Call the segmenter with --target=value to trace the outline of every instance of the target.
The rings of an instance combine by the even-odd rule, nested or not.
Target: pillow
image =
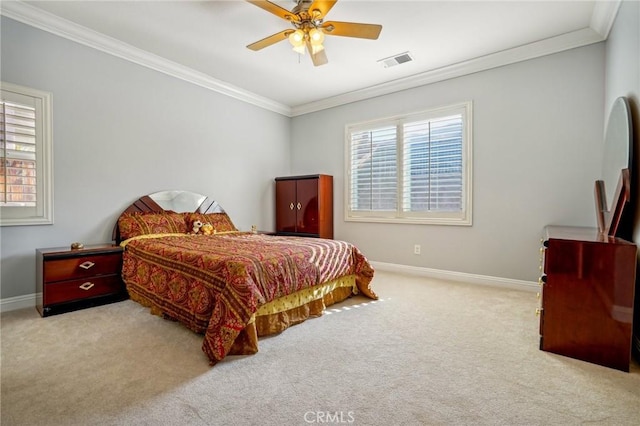
[[[124,212],[118,219],[118,224],[122,241],[139,235],[152,234],[179,233],[187,233],[187,228],[184,215],[180,213],[170,212],[140,212],[128,213]]]
[[[236,231],[238,230],[233,223],[227,214],[228,213],[210,213],[206,214],[200,213],[190,213],[186,215],[186,219],[187,229],[192,229],[194,221],[199,221],[204,224],[209,223],[213,226],[216,232],[221,232]]]

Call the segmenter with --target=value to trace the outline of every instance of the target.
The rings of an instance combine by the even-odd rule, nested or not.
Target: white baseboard
[[[382,262],[370,261],[371,265],[376,269],[382,271],[394,272],[431,278],[474,284],[528,291],[534,293],[539,291],[539,286],[537,282],[532,282],[528,281],[482,275],[420,267],[396,264]]]
[[[372,266],[376,269],[383,271],[394,272],[453,281],[513,289],[535,292],[540,291],[537,282],[533,282],[496,277],[442,270],[381,262],[371,261]],[[31,307],[35,308],[36,304],[37,292],[33,294],[0,299],[0,312],[6,312]]]
[[[34,293],[32,294],[19,296],[2,299],[0,299],[0,312],[6,312],[30,307],[35,309],[38,293]]]

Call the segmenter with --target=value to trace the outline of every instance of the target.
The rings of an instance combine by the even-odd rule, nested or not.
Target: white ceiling
[[[327,36],[324,43],[329,63],[315,68],[307,55],[300,57],[285,40],[257,52],[247,49],[246,45],[290,27],[289,23],[245,1],[9,1],[3,0],[1,6],[3,15],[249,102],[291,116],[551,53],[605,40],[619,6],[619,0],[609,1],[377,1],[339,0],[324,19],[331,20],[381,24],[383,28],[378,40]],[[407,51],[414,57],[413,61],[386,69],[376,61]],[[295,6],[294,0],[273,2],[290,10]]]

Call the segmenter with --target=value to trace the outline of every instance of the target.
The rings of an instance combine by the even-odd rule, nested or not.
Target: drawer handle
[[[94,266],[96,264],[90,261],[87,261],[83,263],[78,266],[82,268],[86,270],[87,270]]]
[[[296,206],[299,211],[301,208],[301,203],[297,203],[297,206]]]
[[[86,282],[81,285],[78,287],[84,290],[88,290],[94,287],[94,283],[90,282]]]
[[[293,210],[294,208],[294,203],[290,203],[290,210]]]

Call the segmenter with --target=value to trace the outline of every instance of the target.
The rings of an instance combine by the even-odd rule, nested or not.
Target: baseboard
[[[371,261],[373,267],[382,271],[394,272],[453,281],[513,289],[535,292],[539,291],[538,283],[519,280],[458,272],[419,267]],[[6,312],[31,307],[35,308],[36,303],[37,293],[33,294],[0,299],[0,312]]]
[[[371,265],[376,269],[383,271],[394,272],[431,278],[481,285],[528,291],[534,293],[539,291],[539,286],[537,282],[532,282],[528,281],[482,275],[420,267],[396,264],[372,261],[370,261]]]
[[[2,299],[0,299],[0,312],[6,312],[30,307],[35,309],[36,301],[38,294],[34,292],[33,294],[25,295]]]

